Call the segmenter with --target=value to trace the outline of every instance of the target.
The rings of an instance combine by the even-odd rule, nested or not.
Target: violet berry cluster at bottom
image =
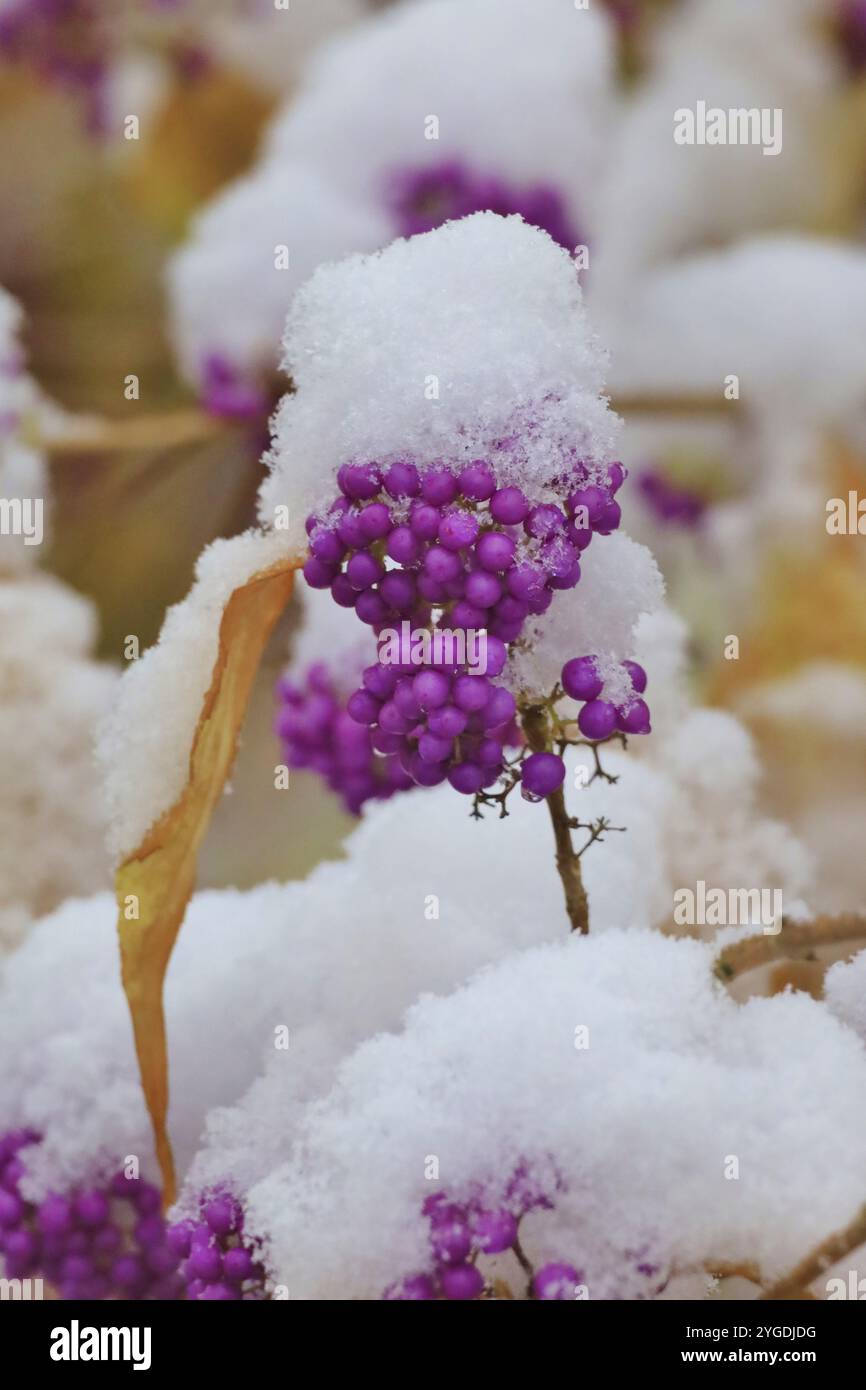
[[[265,1298],[265,1271],[244,1239],[244,1218],[242,1204],[229,1191],[218,1191],[202,1196],[199,1201],[199,1220],[183,1219],[168,1228],[168,1244],[180,1264],[185,1299],[197,1301],[257,1301]]]
[[[454,1201],[442,1190],[424,1200],[421,1209],[429,1230],[430,1259],[428,1268],[411,1273],[388,1286],[381,1296],[384,1300],[423,1301],[468,1301],[501,1298],[503,1285],[507,1286],[505,1297],[523,1297],[538,1301],[580,1300],[589,1296],[585,1272],[567,1259],[551,1260],[533,1269],[520,1244],[520,1222],[535,1209],[554,1210],[555,1200],[532,1180],[525,1164],[519,1164],[499,1201],[476,1196],[467,1201]],[[660,1265],[650,1260],[645,1251],[625,1251],[623,1257],[623,1280],[631,1297],[653,1298],[667,1286]],[[513,1255],[513,1275],[499,1265],[495,1276],[478,1265],[483,1258]]]
[[[178,1270],[178,1261],[168,1242],[159,1188],[139,1178],[129,1178],[120,1170],[103,1184],[77,1188],[67,1192],[50,1191],[40,1202],[30,1202],[20,1189],[27,1170],[27,1149],[41,1142],[40,1134],[31,1130],[13,1130],[0,1137],[0,1252],[7,1278],[40,1277],[55,1288],[63,1300],[133,1299],[138,1300],[174,1300],[183,1297],[183,1281]]]
[[[417,673],[411,668],[377,663],[363,670],[362,685],[344,705],[325,664],[317,661],[300,680],[283,677],[277,686],[278,711],[274,728],[282,741],[288,766],[318,773],[355,816],[369,800],[387,800],[396,793],[446,781],[461,794],[472,795],[498,782],[505,750],[522,745],[513,695],[484,677],[430,669]],[[619,663],[631,686],[627,700],[606,698],[606,683],[596,656],[579,656],[564,663],[560,680],[565,694],[582,705],[576,721],[582,737],[597,743],[616,733],[645,734],[651,731],[650,712],[643,695],[648,684],[645,669],[633,660]],[[529,801],[543,800],[563,785],[566,771],[563,758],[552,751],[529,754],[519,766],[523,795]],[[498,674],[506,660],[502,642],[489,638],[494,671]]]

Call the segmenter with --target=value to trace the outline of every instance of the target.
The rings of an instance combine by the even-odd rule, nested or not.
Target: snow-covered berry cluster
[[[41,1276],[56,1288],[62,1299],[179,1299],[183,1284],[178,1274],[178,1261],[167,1239],[167,1227],[161,1213],[161,1194],[156,1186],[118,1171],[107,1183],[66,1192],[51,1191],[36,1204],[22,1195],[21,1184],[27,1172],[26,1150],[41,1139],[33,1130],[14,1130],[0,1137],[0,1245],[7,1277]]]
[[[241,1205],[228,1191],[219,1191],[200,1198],[200,1220],[181,1220],[168,1228],[168,1244],[175,1257],[182,1262],[181,1271],[185,1286],[185,1297],[191,1300],[218,1301],[257,1300],[264,1297],[264,1270],[243,1238],[243,1213]]]
[[[535,1268],[521,1244],[520,1230],[523,1219],[538,1210],[554,1211],[556,1201],[531,1178],[526,1163],[520,1163],[497,1201],[491,1201],[480,1193],[465,1201],[454,1201],[442,1190],[425,1199],[421,1210],[429,1231],[430,1267],[406,1276],[388,1286],[381,1297],[386,1300],[423,1301],[466,1301],[517,1296],[539,1301],[573,1300],[588,1297],[586,1272],[564,1259],[547,1259]],[[644,1250],[624,1252],[623,1280],[628,1280],[630,1297],[655,1297],[667,1283],[659,1267]],[[494,1266],[485,1263],[494,1257],[512,1257],[509,1266],[500,1261]]]
[[[557,591],[573,589],[581,577],[580,557],[596,533],[607,536],[619,526],[621,511],[615,498],[626,472],[618,461],[601,469],[574,458],[545,491],[552,500],[536,500],[518,485],[499,485],[496,468],[484,458],[461,467],[442,464],[421,469],[404,458],[385,463],[347,463],[336,474],[341,495],[327,509],[308,516],[309,555],[303,573],[313,589],[328,589],[337,605],[351,610],[380,637],[406,625],[395,657],[380,646],[379,661],[365,670],[362,684],[349,698],[345,713],[367,730],[374,752],[393,761],[412,783],[431,787],[447,779],[456,791],[472,796],[495,784],[504,770],[505,748],[520,741],[515,725],[518,704],[511,690],[495,680],[506,672],[510,646],[520,639],[528,619],[545,614]],[[340,763],[355,757],[358,770],[367,776],[363,799],[371,795],[367,748],[341,725],[339,748],[332,748],[331,729],[342,713],[325,688],[317,701],[281,715],[281,727],[300,732],[309,749],[307,764],[342,782]],[[649,731],[648,711],[643,701],[602,701],[603,678],[587,667],[577,697],[589,702],[579,716],[586,737],[605,739],[618,727],[634,734]],[[560,758],[538,754],[528,760],[526,789],[532,797],[547,796],[553,764],[565,770]],[[459,634],[484,635],[478,659],[470,663],[452,639]],[[411,647],[415,630],[429,630],[430,649],[420,672]]]
[[[527,223],[543,229],[560,245],[570,251],[582,243],[582,233],[573,222],[561,191],[551,184],[541,183],[519,186],[498,174],[480,173],[460,158],[446,158],[436,165],[424,166],[412,165],[395,169],[389,176],[386,186],[386,201],[397,235],[410,236],[429,231],[445,222],[488,210],[504,215],[518,213]]]

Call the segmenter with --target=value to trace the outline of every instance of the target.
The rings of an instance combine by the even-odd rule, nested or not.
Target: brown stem
[[[802,1260],[791,1273],[773,1285],[760,1296],[762,1300],[782,1300],[808,1296],[808,1286],[825,1271],[854,1250],[866,1243],[866,1206],[863,1206],[848,1227],[829,1236]]]
[[[686,417],[695,416],[718,415],[737,410],[739,405],[737,400],[729,400],[722,395],[670,395],[636,394],[611,398],[611,405],[616,412],[623,414],[681,416]]]
[[[746,938],[723,950],[715,962],[714,973],[725,982],[729,982],[737,976],[780,958],[796,958],[807,955],[817,947],[837,944],[848,941],[862,941],[866,935],[866,917],[855,912],[834,916],[823,916],[807,922],[793,922],[783,918],[782,930],[774,935],[758,935]]]
[[[583,882],[579,855],[574,850],[563,790],[559,789],[546,798],[554,834],[556,853],[556,865],[563,887],[567,912],[572,930],[586,935],[589,931],[589,915],[587,894]],[[523,711],[522,726],[532,752],[550,751],[547,716],[543,707],[531,706]]]
[[[43,428],[37,443],[53,456],[145,450],[162,451],[198,443],[224,432],[227,427],[225,420],[195,408],[184,408],[163,413],[144,415],[130,419],[110,418],[71,417]]]

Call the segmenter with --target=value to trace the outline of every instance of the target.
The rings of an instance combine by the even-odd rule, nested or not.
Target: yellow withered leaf
[[[163,986],[170,956],[195,884],[197,853],[234,759],[239,734],[263,650],[291,595],[294,573],[302,561],[289,556],[256,573],[231,593],[220,618],[218,650],[210,683],[192,739],[187,782],[179,798],[150,829],[141,844],[121,862],[116,879],[122,979],[131,1014],[142,1087],[153,1127],[156,1153],[162,1173],[165,1205],[175,1198],[174,1164],[167,1127],[169,1088]],[[137,903],[138,918],[129,921],[125,911],[131,900]]]

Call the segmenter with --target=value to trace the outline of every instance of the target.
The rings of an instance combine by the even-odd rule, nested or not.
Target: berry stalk
[[[575,852],[572,839],[570,819],[566,808],[563,788],[560,786],[545,797],[552,824],[556,850],[556,866],[563,886],[566,908],[572,931],[589,934],[589,918],[588,899],[583,882],[579,855]],[[528,745],[534,753],[551,751],[550,733],[547,712],[543,706],[533,705],[522,709],[521,722]]]

